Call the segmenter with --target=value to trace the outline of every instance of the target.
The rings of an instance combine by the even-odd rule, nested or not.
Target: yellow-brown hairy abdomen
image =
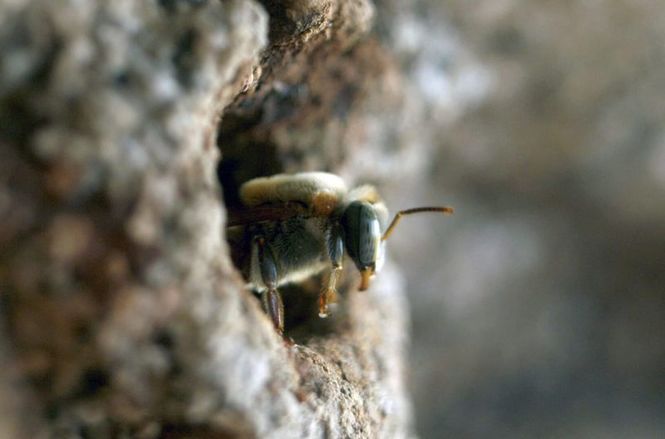
[[[323,214],[327,213],[336,207],[338,203],[342,200],[347,192],[347,186],[341,178],[333,174],[322,172],[306,172],[295,174],[278,174],[273,176],[256,178],[245,183],[240,189],[240,197],[245,206],[252,207],[264,204],[276,204],[290,202],[300,202],[313,209]]]

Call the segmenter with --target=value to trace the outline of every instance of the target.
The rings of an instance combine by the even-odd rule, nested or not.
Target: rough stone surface
[[[229,204],[239,181],[266,171],[317,169],[338,170],[352,181],[363,174],[362,160],[355,164],[356,155],[381,153],[381,136],[400,132],[379,116],[367,127],[368,109],[383,107],[385,114],[398,118],[389,108],[401,100],[400,75],[386,51],[374,40],[363,37],[371,26],[374,8],[368,1],[297,1],[259,4],[249,1],[14,1],[0,7],[0,290],[2,301],[0,345],[0,434],[16,437],[403,437],[411,435],[410,408],[403,383],[406,317],[401,278],[390,265],[367,294],[348,291],[334,319],[320,323],[310,312],[316,297],[296,288],[286,305],[306,310],[286,328],[298,344],[290,345],[279,338],[231,263],[224,230],[224,210],[218,176]]]

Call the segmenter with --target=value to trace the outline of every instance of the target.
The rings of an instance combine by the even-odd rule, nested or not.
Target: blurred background
[[[412,311],[412,338],[410,368],[417,432],[423,437],[559,437],[638,438],[665,437],[665,137],[665,5],[654,1],[626,1],[422,0],[405,4],[395,1],[378,2],[378,32],[386,44],[397,53],[413,89],[424,105],[431,149],[423,152],[425,172],[387,186],[390,205],[394,209],[424,204],[449,204],[457,209],[454,217],[419,216],[406,219],[391,240],[391,254],[407,275]]]

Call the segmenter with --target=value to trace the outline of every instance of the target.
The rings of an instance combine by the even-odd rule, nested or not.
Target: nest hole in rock
[[[217,168],[217,174],[227,211],[240,210],[244,209],[239,196],[239,188],[243,183],[256,177],[274,175],[285,171],[284,160],[297,163],[302,161],[301,157],[284,157],[274,143],[270,141],[269,135],[261,134],[257,135],[257,131],[267,132],[256,128],[262,123],[262,116],[241,114],[232,111],[225,114],[218,128],[217,144],[221,152],[221,158]],[[279,291],[283,299],[285,312],[285,336],[300,344],[306,344],[312,337],[329,337],[338,332],[345,319],[343,304],[332,304],[330,308],[331,312],[327,318],[319,318],[318,313],[318,297],[324,280],[322,275],[317,275],[300,283],[280,286]],[[246,280],[251,240],[243,226],[227,227],[226,234],[233,262],[242,275]],[[344,294],[350,284],[346,277],[342,277],[338,285],[340,303],[344,301]],[[248,293],[260,300],[259,296],[252,293],[248,288]]]

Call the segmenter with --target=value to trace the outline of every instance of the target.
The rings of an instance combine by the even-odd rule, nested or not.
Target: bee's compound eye
[[[378,254],[381,237],[380,226],[377,216],[371,204],[360,201],[353,201],[346,209],[342,217],[342,225],[345,231],[347,252],[354,262],[359,270],[369,268],[374,269]]]

